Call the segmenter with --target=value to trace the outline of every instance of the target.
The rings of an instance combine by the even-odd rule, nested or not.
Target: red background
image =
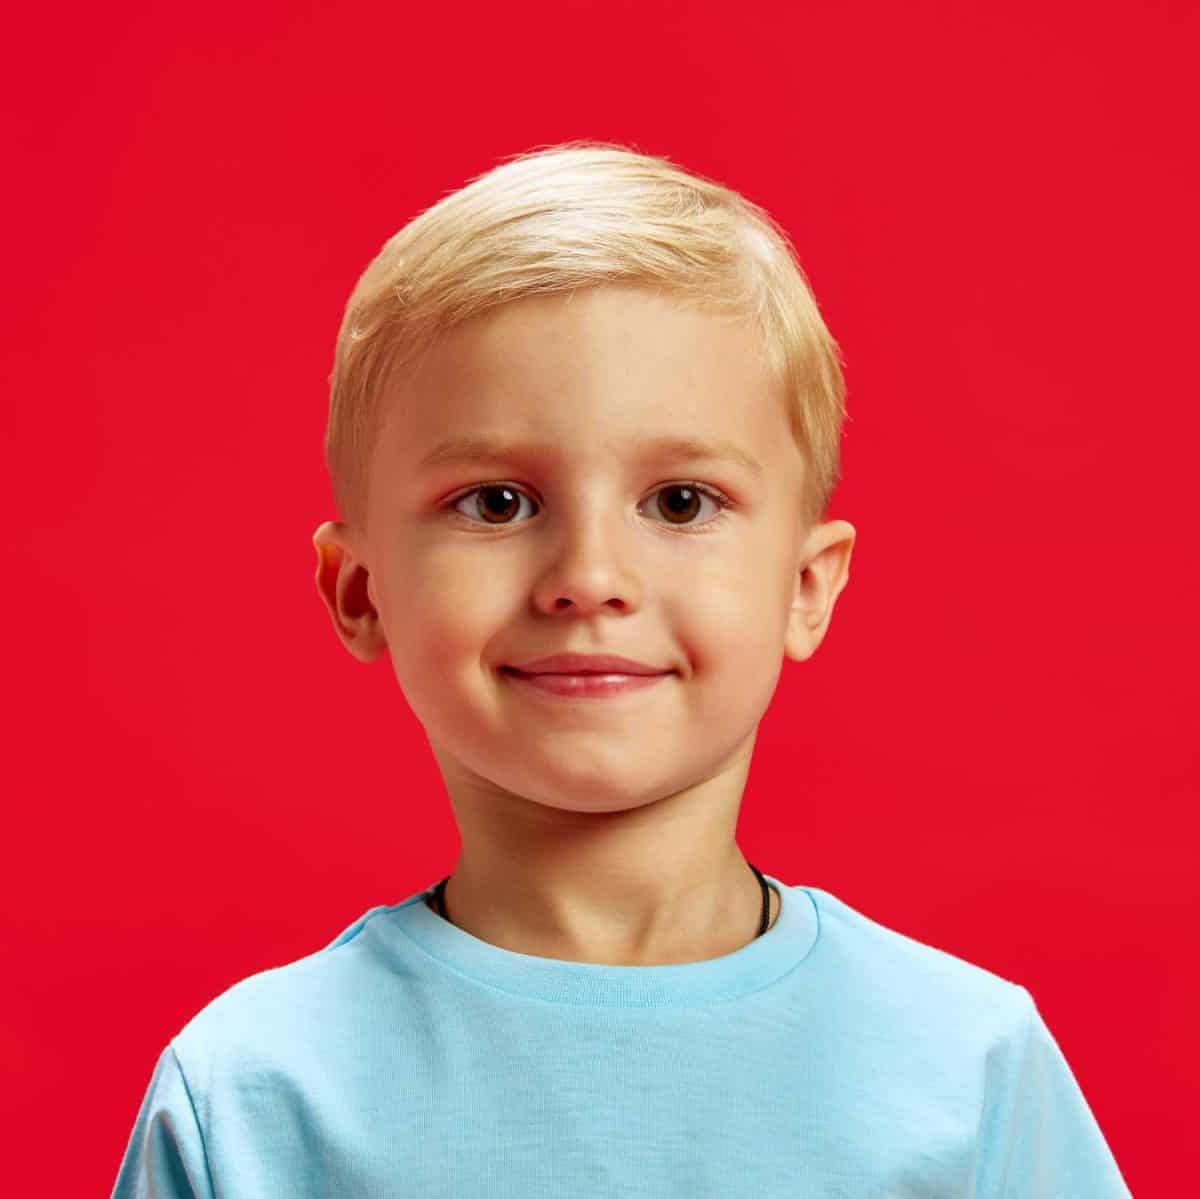
[[[10,25],[5,437],[8,761],[0,902],[6,959],[0,1018],[8,1194],[108,1194],[158,1051],[197,1010],[240,977],[317,950],[372,904],[395,902],[450,872],[459,842],[438,772],[385,659],[366,670],[340,647],[315,591],[312,531],[335,514],[321,458],[335,330],[352,284],[385,239],[414,214],[509,154],[580,136],[625,142],[726,182],[773,212],[790,232],[848,365],[844,478],[831,512],[859,529],[852,574],[825,643],[810,664],[788,663],[762,727],[738,836],[748,860],[789,883],[823,886],[879,921],[1030,987],[1136,1196],[1178,1194],[1173,1174],[1194,1156],[1196,1089],[1197,766],[1196,333],[1195,6],[1034,3],[661,5],[554,2],[485,8],[381,5],[35,6]]]

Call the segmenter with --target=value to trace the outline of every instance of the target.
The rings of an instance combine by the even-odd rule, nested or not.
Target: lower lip
[[[503,673],[517,681],[555,695],[580,698],[598,698],[611,697],[648,689],[662,681],[669,673],[649,675],[606,674],[578,675],[556,674],[520,674],[509,668],[504,668]]]

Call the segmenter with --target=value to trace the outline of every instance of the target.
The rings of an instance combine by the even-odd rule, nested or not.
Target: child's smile
[[[551,696],[578,699],[616,698],[633,695],[642,695],[653,689],[669,677],[671,672],[648,674],[633,674],[612,672],[582,673],[522,673],[505,666],[501,673],[515,682]]]

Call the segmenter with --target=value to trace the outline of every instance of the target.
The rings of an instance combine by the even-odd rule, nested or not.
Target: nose
[[[594,504],[589,507],[583,504],[560,516],[546,539],[547,555],[534,586],[534,602],[539,609],[552,614],[567,612],[586,614],[611,609],[624,612],[640,606],[642,585],[634,568],[631,535],[637,530],[602,505]]]

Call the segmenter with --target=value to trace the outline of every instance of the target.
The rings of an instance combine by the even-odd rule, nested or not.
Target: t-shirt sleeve
[[[202,1134],[184,1074],[173,1048],[169,1044],[160,1055],[136,1119],[114,1188],[112,1199],[214,1199]]]
[[[1020,986],[1025,1016],[1006,1049],[989,1063],[987,1093],[981,1128],[980,1176],[977,1194],[993,1199],[1133,1199],[1112,1153],[1065,1058],[1027,990]]]

